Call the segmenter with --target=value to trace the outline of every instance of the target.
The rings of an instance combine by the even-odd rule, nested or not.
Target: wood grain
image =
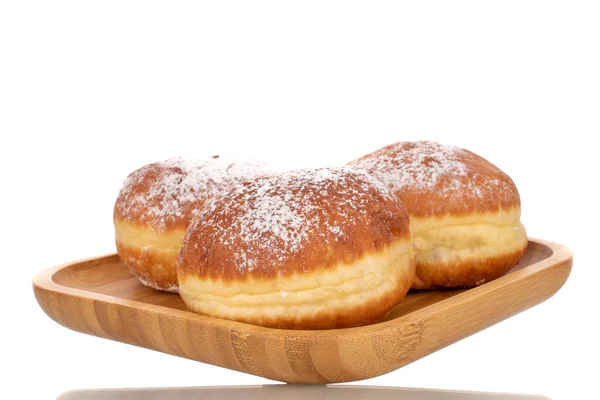
[[[394,370],[496,323],[547,299],[560,289],[568,277],[572,266],[572,256],[568,249],[552,242],[530,239],[526,254],[518,266],[501,278],[469,290],[428,291],[412,292],[380,323],[358,328],[315,331],[297,331],[272,329],[195,314],[188,311],[178,295],[153,290],[142,285],[127,271],[116,254],[62,265],[40,273],[32,283],[37,302],[50,318],[70,329],[280,381],[292,383],[325,383],[354,381],[374,377]]]

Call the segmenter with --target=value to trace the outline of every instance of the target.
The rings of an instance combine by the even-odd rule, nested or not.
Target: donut
[[[402,204],[384,185],[365,174],[344,167],[291,171],[252,179],[205,204],[189,225],[177,263],[180,295],[189,309],[201,314],[273,328],[288,329],[329,329],[359,326],[379,321],[409,291],[415,268],[408,216]]]
[[[115,236],[118,253],[123,263],[144,285],[163,291],[178,292],[176,261],[190,219],[205,202],[233,185],[241,183],[245,180],[271,171],[265,164],[253,161],[234,161],[215,156],[202,160],[189,160],[182,158],[171,158],[167,160],[146,165],[130,174],[124,182],[116,200],[114,211]]]
[[[465,149],[428,141],[414,142],[401,142],[389,145],[349,163],[353,167],[371,174],[392,190],[404,204],[409,215],[414,244],[417,258],[417,268],[413,289],[464,288],[476,286],[501,276],[515,266],[523,255],[528,242],[525,229],[520,220],[521,210],[518,190],[510,177],[485,159]]]

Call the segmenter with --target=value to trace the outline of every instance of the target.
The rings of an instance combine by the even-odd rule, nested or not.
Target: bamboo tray
[[[546,300],[560,289],[568,277],[572,266],[572,255],[567,248],[552,242],[530,239],[526,253],[520,264],[503,277],[470,290],[425,291],[410,293],[382,322],[364,327],[334,330],[302,331],[272,329],[195,314],[187,310],[179,295],[155,291],[140,284],[121,263],[117,255],[113,255],[66,264],[42,272],[33,280],[33,288],[38,303],[48,316],[60,324],[74,330],[280,381],[292,383],[326,383],[362,380],[390,372]]]

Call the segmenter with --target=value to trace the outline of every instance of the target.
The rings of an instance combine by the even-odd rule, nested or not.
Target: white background
[[[147,163],[175,155],[249,155],[283,167],[339,165],[396,140],[427,139],[463,146],[484,156],[511,175],[520,189],[524,222],[530,235],[566,244],[576,255],[572,275],[561,291],[547,302],[397,371],[361,384],[546,394],[557,399],[590,398],[596,395],[599,330],[592,324],[598,319],[598,158],[597,136],[600,132],[600,9],[593,1],[412,2],[244,1],[18,1],[0,2],[0,124],[2,277],[0,362],[3,370],[2,390],[22,398],[52,398],[70,388],[261,384],[268,380],[69,331],[50,320],[36,304],[30,282],[37,272],[62,262],[113,252],[112,206],[121,183],[128,173]]]

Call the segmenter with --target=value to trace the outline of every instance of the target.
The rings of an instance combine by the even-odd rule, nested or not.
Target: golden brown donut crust
[[[471,287],[496,278],[507,272],[518,263],[527,244],[527,238],[520,220],[520,198],[517,188],[510,177],[485,159],[467,150],[432,142],[402,142],[391,144],[349,163],[353,167],[368,172],[388,186],[403,202],[411,218],[411,228],[417,254],[417,270],[413,289],[429,289],[459,287]]]
[[[183,240],[184,233],[193,215],[208,199],[236,184],[241,184],[245,179],[272,172],[264,164],[252,161],[238,161],[222,159],[218,155],[211,158],[202,160],[189,160],[181,158],[173,158],[147,165],[131,173],[125,181],[115,203],[113,218],[115,226],[116,244],[119,255],[126,267],[146,285],[158,289],[176,292],[178,284],[176,269],[176,259]]]
[[[121,259],[128,270],[147,286],[160,290],[173,292],[177,292],[178,288],[177,274],[175,266],[178,252],[172,251],[146,251],[142,248],[126,245],[117,241],[117,250]]]
[[[130,174],[125,181],[115,203],[114,212],[114,219],[134,224],[159,233],[173,229],[186,229],[193,215],[207,200],[227,189],[231,185],[238,184],[250,178],[272,172],[265,164],[259,162],[224,160],[218,155],[205,160],[189,160],[177,157],[144,166]]]
[[[177,193],[169,193],[156,187],[162,186],[165,180],[172,181],[183,181],[187,174],[177,163],[169,164],[156,162],[145,166],[135,171],[127,177],[115,203],[114,212],[114,220],[120,220],[135,224],[142,227],[158,231],[163,231],[171,229],[186,229],[192,216],[193,211],[202,205],[207,198],[199,193],[193,201],[181,201],[177,198]],[[178,204],[171,210],[167,210],[170,196]]]
[[[390,187],[402,201],[411,216],[441,216],[449,214],[453,215],[492,211],[520,206],[520,199],[518,191],[512,179],[489,161],[467,150],[449,146],[444,146],[434,142],[420,141],[422,142],[398,142],[384,147],[349,163],[353,167],[366,171]]]
[[[511,253],[494,257],[476,259],[469,262],[449,265],[446,263],[419,265],[414,280],[412,287],[414,289],[435,289],[458,288],[467,288],[477,286],[500,277],[516,266],[526,250],[526,245],[523,248]]]
[[[377,322],[405,295],[413,281],[415,261],[406,211],[396,197],[379,182],[349,168],[294,171],[253,179],[221,196],[206,203],[190,224],[177,263],[181,297],[191,310],[205,314],[274,328],[291,329],[330,329],[357,326]]]
[[[408,216],[402,203],[379,183],[349,168],[329,169],[295,171],[253,179],[215,199],[199,212],[188,228],[177,266],[179,275],[192,274],[205,278],[221,280],[269,279],[273,277],[312,272],[316,268],[325,268],[354,262],[368,252],[375,252],[384,248],[397,239],[410,237]],[[280,215],[280,219],[272,219],[273,215]]]

